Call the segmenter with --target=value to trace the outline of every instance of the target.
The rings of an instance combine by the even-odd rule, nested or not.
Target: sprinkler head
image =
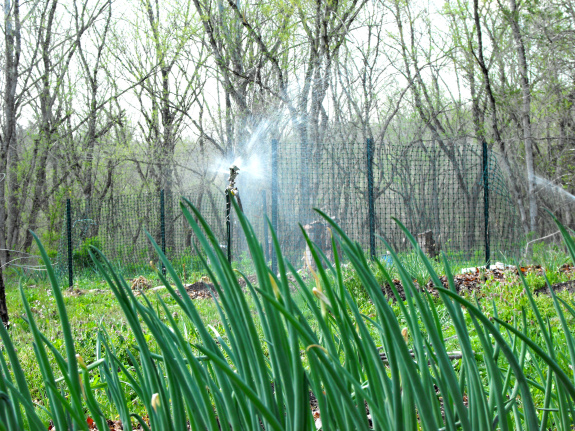
[[[244,211],[243,210],[241,202],[238,191],[235,184],[235,180],[239,173],[240,168],[235,165],[231,165],[229,169],[230,169],[230,175],[228,180],[229,182],[227,189],[226,187],[226,192],[229,193],[235,197],[237,201],[240,211]]]
[[[230,169],[230,173],[229,180],[230,185],[233,185],[235,182],[236,177],[238,176],[240,168],[235,165],[231,165],[229,169]]]

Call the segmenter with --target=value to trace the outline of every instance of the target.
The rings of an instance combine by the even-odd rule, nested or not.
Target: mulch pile
[[[454,283],[457,293],[478,291],[485,280],[485,273],[481,274],[477,273],[469,273],[465,274],[458,274],[454,276]],[[400,280],[394,278],[393,282],[402,300],[406,299],[404,288]],[[389,284],[385,284],[382,288],[383,293],[388,297],[395,299],[394,293]],[[425,285],[425,289],[436,297],[438,294],[432,281],[430,281]],[[496,278],[501,279],[505,277],[502,270],[495,270],[488,273],[493,273]],[[444,288],[449,288],[448,280],[446,276],[441,276],[440,280]],[[420,289],[419,285],[415,282],[416,288]]]
[[[558,271],[569,276],[569,277],[574,279],[552,285],[553,291],[557,293],[567,290],[570,294],[575,292],[575,266],[564,264]],[[550,290],[548,286],[545,286],[541,288],[534,291],[535,295],[543,294],[550,295]],[[538,275],[543,275],[543,269],[539,266],[535,266],[534,269]]]
[[[496,269],[487,271],[479,271],[463,274],[458,274],[454,275],[454,282],[457,293],[480,293],[481,288],[487,278],[492,278],[503,281],[517,276],[520,270],[524,275],[533,272],[537,275],[543,275],[543,268],[539,265],[531,265],[517,269],[513,268],[504,270],[500,269]],[[551,286],[556,293],[565,290],[571,293],[575,293],[575,266],[565,264],[558,270],[574,279]],[[394,278],[393,282],[402,300],[406,300],[405,291],[400,280]],[[391,298],[395,301],[395,297],[389,284],[382,285],[382,290],[386,297]],[[425,289],[436,297],[438,294],[431,280],[425,285]],[[551,294],[548,286],[533,291],[536,294]],[[445,288],[449,288],[446,275],[439,278]],[[419,285],[415,283],[416,286],[419,290]]]
[[[201,299],[212,298],[212,292],[216,297],[217,294],[213,284],[206,282],[202,281],[198,281],[198,282],[184,286],[188,294],[191,299]],[[176,291],[177,295],[181,297],[180,291]]]
[[[184,286],[188,294],[191,299],[205,299],[212,298],[212,293],[217,297],[217,293],[213,284],[207,280],[201,280],[192,284],[186,285]],[[242,278],[238,278],[238,282],[240,286],[244,289],[246,288],[246,281]],[[257,283],[257,278],[254,274],[254,276],[249,276],[248,279],[252,285]],[[178,290],[177,292],[178,296],[181,296]]]
[[[252,276],[247,276],[247,278],[249,282],[252,286],[257,284],[257,276],[255,275],[250,275]],[[247,286],[246,280],[243,277],[239,276],[238,277],[238,281],[239,285],[243,288],[246,288]]]
[[[131,285],[131,289],[136,291],[143,290],[147,290],[153,288],[153,283],[149,280],[144,277],[144,276],[140,276],[132,280]]]
[[[121,421],[119,420],[114,421],[112,420],[107,420],[108,428],[109,426],[109,431],[123,431],[124,429]],[[142,429],[140,424],[139,426],[138,424],[138,428],[135,429]]]

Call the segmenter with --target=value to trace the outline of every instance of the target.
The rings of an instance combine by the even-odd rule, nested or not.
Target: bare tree
[[[8,163],[8,155],[15,145],[16,129],[16,121],[18,105],[16,94],[19,75],[19,65],[21,53],[20,8],[18,0],[13,3],[7,0],[4,7],[4,33],[5,53],[4,58],[5,64],[4,81],[3,122],[2,133],[0,137],[0,173],[3,177],[0,186],[0,275],[0,318],[4,324],[8,324],[8,312],[6,304],[5,289],[3,277],[3,268],[8,259],[6,236],[6,199],[5,188]]]
[[[534,168],[533,141],[531,123],[531,87],[529,81],[529,75],[527,61],[526,51],[520,24],[520,18],[518,6],[516,0],[509,0],[509,9],[500,2],[498,2],[504,16],[510,25],[515,45],[518,61],[520,76],[520,86],[522,95],[521,116],[521,125],[523,130],[523,134],[525,153],[525,160],[527,173],[530,229],[532,232],[537,233],[537,223],[538,207],[536,193],[535,171]]]
[[[67,110],[64,100],[71,95],[64,96],[66,77],[72,60],[75,55],[82,37],[85,32],[106,9],[110,4],[105,1],[94,4],[92,9],[88,9],[86,2],[78,9],[80,16],[77,21],[80,25],[77,29],[69,25],[60,40],[56,38],[57,29],[65,15],[57,15],[58,0],[47,0],[42,6],[38,18],[38,31],[36,35],[36,39],[39,49],[39,62],[34,66],[38,75],[34,86],[38,96],[33,105],[36,110],[36,117],[38,131],[34,141],[34,153],[37,157],[35,164],[30,212],[27,222],[28,227],[23,244],[24,249],[30,248],[32,241],[31,231],[37,228],[40,211],[47,205],[48,199],[56,190],[47,188],[47,166],[50,155],[58,141],[59,132],[65,121],[71,116],[73,112]]]
[[[103,183],[99,190],[95,190],[98,173],[99,162],[97,153],[99,144],[105,140],[114,124],[122,122],[123,110],[114,111],[113,104],[106,103],[108,97],[117,97],[109,92],[114,89],[105,88],[106,78],[103,64],[107,57],[106,47],[108,43],[110,28],[112,24],[112,2],[108,0],[106,7],[102,13],[100,22],[89,30],[86,43],[80,39],[77,43],[78,58],[81,74],[77,70],[68,73],[66,77],[72,88],[85,88],[85,91],[75,93],[84,95],[86,107],[86,112],[75,116],[77,123],[73,121],[72,116],[67,116],[65,124],[65,149],[62,153],[82,190],[83,197],[86,201],[91,202],[95,191],[97,200],[102,200],[110,187],[115,163],[110,157],[105,162],[105,172],[103,176]],[[76,32],[80,32],[84,26],[86,17],[82,14],[77,1],[74,1],[74,21]],[[65,98],[66,112],[74,111],[73,105],[78,101]],[[73,81],[73,75],[82,77],[84,81]]]

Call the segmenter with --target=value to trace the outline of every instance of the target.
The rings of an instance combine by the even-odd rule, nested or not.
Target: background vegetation
[[[2,43],[0,171],[3,179],[0,189],[0,242],[3,263],[24,257],[34,248],[29,228],[40,233],[49,251],[56,247],[65,198],[72,196],[95,201],[110,200],[122,194],[150,192],[199,188],[199,202],[215,178],[218,161],[252,156],[273,137],[282,141],[308,142],[314,144],[375,141],[376,153],[389,146],[431,141],[449,156],[453,146],[485,141],[499,153],[524,231],[546,234],[556,231],[542,216],[541,207],[549,208],[569,227],[572,222],[573,139],[575,132],[573,117],[574,6],[568,1],[449,1],[433,3],[413,1],[354,1],[315,3],[299,1],[246,2],[197,0],[155,3],[151,1],[115,2],[108,0],[5,1]],[[384,178],[376,178],[376,187],[385,187]]]

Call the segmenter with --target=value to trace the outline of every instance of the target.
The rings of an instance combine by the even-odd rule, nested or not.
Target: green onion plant
[[[433,266],[404,226],[398,222],[439,293],[439,300],[417,286],[409,269],[387,243],[407,297],[402,302],[386,266],[376,263],[395,295],[400,312],[399,318],[383,292],[363,251],[326,214],[317,211],[331,227],[334,262],[330,262],[301,229],[317,267],[307,284],[293,266],[282,257],[276,232],[272,232],[279,273],[272,273],[251,224],[233,202],[248,245],[257,283],[232,268],[210,228],[192,203],[184,199],[180,206],[202,249],[197,251],[218,295],[214,297],[223,331],[207,324],[188,295],[176,270],[149,236],[167,273],[157,272],[179,310],[193,325],[193,338],[183,329],[159,294],[156,308],[145,295],[138,296],[97,249],[90,248],[91,258],[117,298],[137,343],[121,356],[103,327],[98,331],[96,361],[87,365],[76,353],[62,293],[41,242],[35,237],[46,266],[58,308],[66,352],[60,352],[38,329],[21,286],[22,298],[44,384],[45,401],[33,400],[8,329],[0,326],[2,349],[0,356],[0,430],[45,429],[49,419],[57,430],[88,430],[93,424],[100,430],[109,429],[101,401],[103,393],[126,430],[139,425],[146,430],[317,430],[420,430],[518,430],[573,429],[575,343],[569,322],[575,318],[575,305],[552,296],[563,333],[554,333],[539,312],[526,281],[522,280],[539,331],[536,337],[524,311],[512,323],[499,319],[494,305],[490,318],[482,312],[478,302],[460,297],[455,290],[452,273],[445,257],[443,263],[450,287],[445,290]],[[342,258],[354,268],[372,303],[376,314],[364,315],[346,287],[342,273]],[[457,356],[450,352],[444,335],[446,322],[454,329],[459,347]],[[575,243],[558,222],[571,257],[575,261]],[[146,414],[138,414],[127,394],[135,394]],[[294,299],[293,284],[304,299],[304,305]],[[526,375],[526,360],[536,372]],[[239,278],[244,277],[247,292],[240,287]],[[144,331],[155,339],[151,347]],[[312,394],[318,406],[309,406]]]

